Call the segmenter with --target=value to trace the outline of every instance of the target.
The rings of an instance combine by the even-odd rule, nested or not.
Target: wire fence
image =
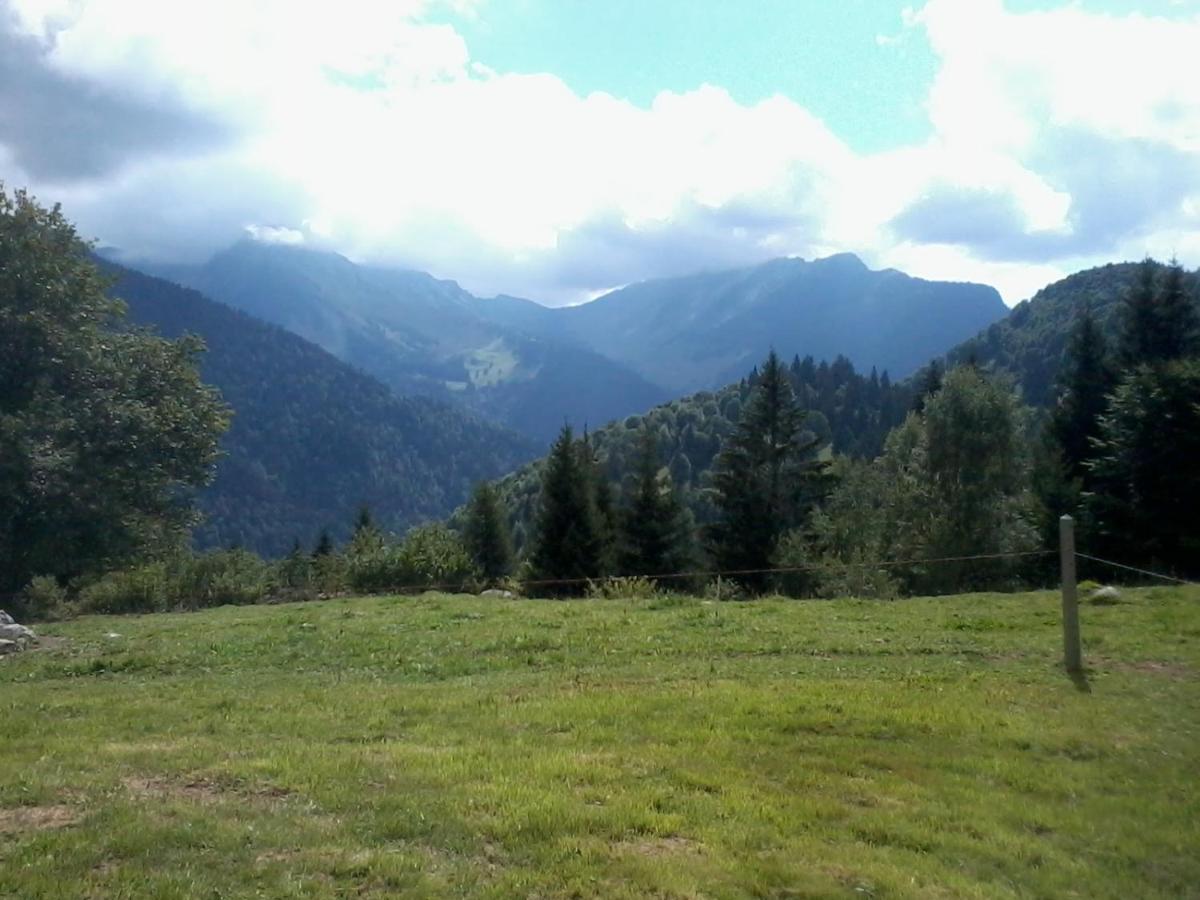
[[[874,570],[907,566],[923,566],[952,563],[991,561],[1051,556],[1058,552],[1050,550],[1028,551],[858,562],[827,562],[802,565],[743,569],[700,569],[676,572],[637,575],[633,574],[617,574],[563,578],[520,579],[512,578],[507,581],[523,589],[585,586],[611,581],[629,580],[637,578],[658,582],[664,581],[730,579],[749,576],[798,574],[835,571]],[[454,591],[463,589],[464,581],[439,583],[425,583],[391,587],[388,592],[407,593],[422,591]]]
[[[1195,582],[1137,567],[1083,553],[1077,551],[1075,555],[1079,558],[1110,566],[1116,569],[1135,573],[1169,582],[1187,586],[1200,586],[1200,583]]]
[[[638,578],[653,582],[708,581],[727,579],[732,581],[749,576],[779,576],[840,571],[873,570],[977,562],[1042,558],[1058,555],[1059,550],[1041,550],[855,562],[830,561],[800,565],[742,569],[701,569],[640,575],[630,574],[617,574],[563,578],[507,579],[508,583],[526,592],[531,588],[554,588],[583,587]],[[1076,551],[1075,557],[1121,570],[1185,586],[1200,586],[1200,583]],[[461,591],[465,585],[463,581],[412,584],[392,587],[387,590],[394,593],[412,593],[424,591]]]

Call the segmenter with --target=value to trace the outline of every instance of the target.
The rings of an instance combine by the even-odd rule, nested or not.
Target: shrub
[[[36,576],[16,599],[14,613],[19,620],[43,620],[59,618],[66,613],[66,591],[53,576]]]
[[[84,585],[79,591],[75,609],[80,613],[117,614],[161,611],[170,607],[173,594],[171,581],[165,562],[154,562],[137,567],[108,573]]]
[[[412,529],[401,544],[385,542],[347,557],[347,580],[354,591],[373,592],[404,589],[431,588],[462,590],[472,588],[477,577],[475,565],[464,545],[455,533],[440,524]]]
[[[253,553],[239,549],[213,552],[183,559],[176,574],[174,595],[179,606],[195,609],[224,605],[241,605],[257,603],[271,594],[278,586],[272,566]]]
[[[586,595],[589,599],[653,599],[660,595],[655,580],[641,576],[624,576],[622,577],[612,577],[588,581]]]

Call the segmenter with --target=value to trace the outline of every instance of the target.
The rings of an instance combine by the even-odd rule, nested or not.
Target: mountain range
[[[536,455],[535,443],[515,433],[483,421],[447,403],[423,397],[403,397],[301,337],[170,282],[107,263],[101,264],[115,280],[112,292],[126,302],[131,322],[173,339],[186,332],[202,337],[208,349],[199,358],[202,378],[217,387],[233,411],[232,425],[220,444],[224,453],[211,486],[199,494],[198,505],[204,519],[193,534],[198,547],[241,545],[274,557],[287,552],[296,540],[309,547],[322,529],[345,538],[360,506],[368,505],[379,524],[398,533],[419,522],[442,517],[463,501],[476,481],[497,477]]]
[[[220,389],[235,413],[214,484],[199,498],[206,520],[195,533],[200,546],[242,544],[274,556],[326,529],[344,537],[357,508],[365,503],[391,531],[449,514],[478,480],[498,478],[534,458],[564,420],[590,425],[615,477],[643,422],[657,429],[663,459],[694,504],[703,502],[703,475],[750,389],[745,377],[770,349],[833,343],[906,374],[938,356],[1011,373],[1031,403],[1048,403],[1067,334],[1079,304],[1086,302],[1109,329],[1115,328],[1117,301],[1135,271],[1129,263],[1071,275],[997,319],[1000,298],[988,287],[921,281],[893,271],[873,272],[850,254],[809,262],[787,258],[747,269],[635,284],[580,307],[549,309],[516,297],[481,298],[423,273],[359,267],[339,255],[243,241],[199,267],[162,270],[174,280],[201,286],[229,304],[169,281],[108,264],[134,321],[171,337],[189,331],[206,340],[201,374]],[[871,457],[909,406],[914,386],[838,351],[827,364],[795,354],[790,370],[815,432],[840,452]],[[535,469],[525,468],[505,491],[526,513],[536,491]],[[661,397],[686,393],[679,385],[718,385],[663,404]],[[965,331],[969,335],[951,346],[949,336]]]
[[[874,367],[900,378],[1005,315],[1007,309],[994,289],[981,285],[924,281],[893,270],[871,271],[854,255],[843,254],[820,260],[779,259],[752,267],[634,284],[577,307],[549,308],[515,297],[478,298],[453,283],[417,272],[357,265],[336,253],[244,240],[199,266],[156,267],[155,272],[306,338],[400,392],[448,400],[547,445],[564,421],[596,427],[696,390],[717,388],[741,377],[772,348],[788,359],[795,354],[829,360],[842,354],[864,372]]]

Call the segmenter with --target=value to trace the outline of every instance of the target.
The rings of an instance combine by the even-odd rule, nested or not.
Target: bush
[[[465,590],[473,588],[478,575],[473,561],[458,535],[441,525],[432,525],[412,529],[401,544],[383,543],[347,557],[347,580],[354,591],[372,592],[406,589],[435,588],[446,590]]]
[[[179,607],[195,609],[224,605],[243,605],[257,603],[276,591],[278,584],[272,566],[253,553],[239,549],[213,552],[183,559],[176,576],[173,594]]]
[[[96,580],[84,585],[79,591],[75,607],[79,613],[111,614],[142,613],[166,610],[170,607],[173,596],[172,585],[165,562],[155,562],[134,568],[107,573]]]
[[[656,583],[653,579],[641,576],[606,577],[595,581],[589,580],[587,584],[586,596],[591,599],[652,599],[659,596],[659,591]]]
[[[32,579],[30,583],[17,597],[13,612],[18,620],[45,620],[59,618],[66,614],[66,591],[53,576],[37,576]]]

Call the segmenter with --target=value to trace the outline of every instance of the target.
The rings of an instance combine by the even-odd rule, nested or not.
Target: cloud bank
[[[857,154],[818,118],[784,96],[741,105],[717,85],[660,95],[646,108],[600,92],[580,97],[554,75],[492,72],[451,26],[430,23],[435,0],[298,4],[276,0],[169,5],[149,0],[0,0],[0,179],[62,204],[83,232],[134,256],[171,261],[200,259],[243,235],[337,249],[356,259],[428,270],[482,293],[511,293],[562,304],[638,279],[751,263],[777,256],[854,251],[876,266],[893,266],[923,277],[988,281],[1014,303],[1048,281],[1086,265],[1153,254],[1200,266],[1200,82],[1193,59],[1200,42],[1200,15],[1182,19],[1099,15],[1073,5],[1049,12],[1012,13],[998,0],[932,0],[906,14],[896,41],[927,40],[940,62],[926,104],[933,133],[924,143],[873,154]]]

